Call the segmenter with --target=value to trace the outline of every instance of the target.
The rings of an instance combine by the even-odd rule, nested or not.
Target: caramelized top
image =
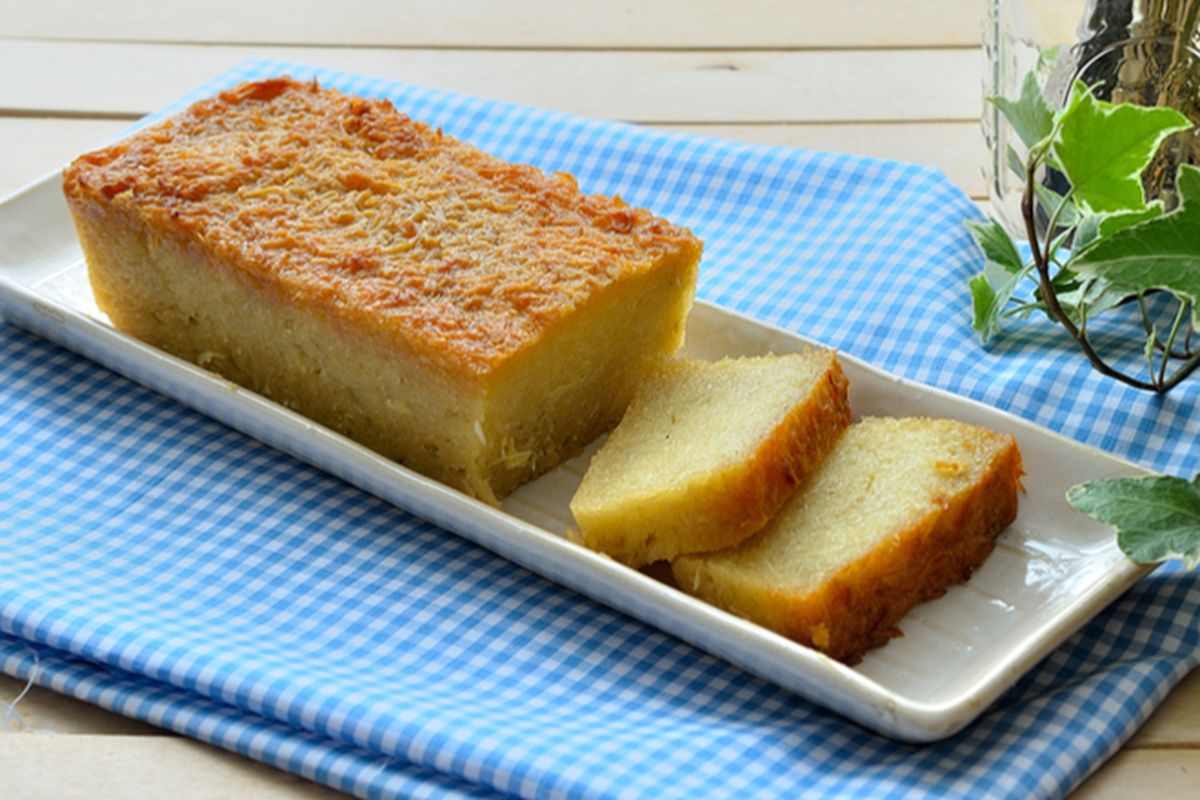
[[[614,198],[582,195],[569,174],[546,175],[533,167],[506,163],[397,112],[389,102],[356,98],[284,77],[240,85],[111,147],[81,156],[64,173],[67,196],[132,208],[150,224],[200,242],[223,261],[275,287],[283,297],[402,339],[421,353],[467,373],[484,374],[527,345],[603,287],[647,271],[668,254],[697,259],[701,244],[686,230]]]

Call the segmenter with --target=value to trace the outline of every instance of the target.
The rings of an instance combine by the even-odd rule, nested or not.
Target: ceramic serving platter
[[[1146,572],[1119,553],[1111,530],[1072,511],[1062,497],[1069,486],[1082,480],[1141,472],[1136,467],[984,405],[897,378],[843,356],[855,415],[923,415],[952,417],[1016,435],[1027,470],[1019,517],[1001,537],[994,553],[968,582],[913,610],[900,624],[904,634],[851,668],[694,599],[665,584],[566,541],[562,534],[572,524],[568,504],[586,466],[588,452],[517,491],[497,510],[406,469],[270,401],[116,331],[95,305],[56,174],[0,201],[0,316],[65,346],[479,544],[542,575],[662,629],[883,734],[912,742],[944,738],[966,725],[1040,659]],[[810,341],[714,306],[697,303],[688,323],[686,355],[705,358],[799,350]]]

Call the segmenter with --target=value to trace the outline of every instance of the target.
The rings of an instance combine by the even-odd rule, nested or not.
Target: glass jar
[[[1017,97],[1027,73],[1035,72],[1045,98],[1056,106],[1062,104],[1076,78],[1084,81],[1101,100],[1172,106],[1200,125],[1200,0],[987,0],[984,37],[986,68],[984,82],[985,96]],[[985,169],[994,214],[1019,236],[1023,233],[1019,204],[1023,187],[1022,177],[1008,166],[1014,158],[1023,159],[1025,150],[994,106],[986,103],[982,123],[989,154]],[[1170,137],[1144,176],[1147,197],[1160,197],[1170,206],[1173,202],[1174,180],[1179,163],[1200,164],[1200,134],[1191,129]]]

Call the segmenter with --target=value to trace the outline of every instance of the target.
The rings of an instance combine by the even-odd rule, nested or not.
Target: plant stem
[[[1188,307],[1188,304],[1181,302],[1164,346],[1164,351],[1160,365],[1159,373],[1157,383],[1161,384],[1165,381],[1166,368],[1170,357],[1170,353]]]
[[[1194,355],[1167,380],[1159,384],[1155,391],[1161,394],[1165,393],[1192,374],[1200,365],[1200,352]]]
[[[1162,348],[1157,333],[1157,328],[1150,316],[1143,293],[1139,293],[1137,299],[1142,319],[1142,325],[1150,345],[1142,349],[1147,363],[1148,374],[1154,376],[1156,371],[1154,358],[1156,350],[1161,352]],[[1164,365],[1168,361],[1165,354],[1162,360]]]
[[[1158,337],[1145,302],[1144,295],[1139,294],[1137,300],[1141,314],[1143,330],[1148,337],[1153,336],[1155,348],[1163,352],[1170,358],[1186,360],[1197,354],[1191,348],[1192,329],[1189,327],[1184,339],[1183,350],[1178,352],[1164,345]]]
[[[1051,316],[1068,331],[1094,368],[1106,376],[1111,377],[1136,388],[1158,392],[1164,391],[1160,382],[1146,382],[1128,375],[1112,367],[1096,353],[1085,333],[1080,330],[1066,313],[1059,302],[1051,280],[1048,259],[1039,242],[1035,226],[1034,186],[1039,159],[1034,155],[1029,161],[1021,204],[1022,215],[1041,290],[1042,300]],[[1200,356],[1195,363],[1185,367],[1190,373],[1200,362]],[[1053,236],[1053,230],[1048,228],[1047,236]],[[1183,379],[1177,373],[1173,378]]]
[[[1073,186],[1063,197],[1051,216],[1046,229],[1048,237],[1052,236],[1062,212],[1071,200],[1074,193]],[[1049,247],[1047,254],[1046,252],[1047,261],[1056,260],[1057,251],[1061,245],[1067,238],[1065,233],[1053,240],[1048,239],[1048,242],[1053,241],[1053,246]]]

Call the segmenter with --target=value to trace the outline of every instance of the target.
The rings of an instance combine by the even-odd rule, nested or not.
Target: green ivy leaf
[[[998,266],[1007,273],[1019,272],[1023,266],[1023,260],[1015,243],[1005,228],[993,218],[983,221],[969,220],[965,223],[987,262]]]
[[[1072,185],[1076,198],[1089,210],[1101,212],[1144,208],[1145,204],[1141,176],[1162,141],[1172,133],[1192,127],[1187,117],[1174,109],[1162,107],[1145,107],[1129,104],[1113,104],[1096,99],[1083,83],[1077,82],[1066,106],[1060,113],[1055,126],[1051,146],[1056,159]]]
[[[1190,569],[1200,562],[1200,474],[1192,482],[1176,477],[1122,478],[1090,481],[1073,487],[1067,492],[1067,500],[1077,511],[1116,527],[1119,547],[1136,563],[1151,564],[1178,558]]]
[[[1075,251],[1081,251],[1101,236],[1108,236],[1122,229],[1163,215],[1164,207],[1160,201],[1156,200],[1143,209],[1132,211],[1105,213],[1088,213],[1081,216],[1073,234],[1072,245]]]
[[[1072,244],[1076,252],[1080,252],[1100,236],[1100,223],[1107,216],[1103,214],[1087,213],[1082,215],[1075,230]]]
[[[1028,271],[1014,242],[1004,227],[992,219],[982,222],[969,220],[966,224],[985,258],[984,272],[972,278],[968,285],[972,297],[973,317],[972,327],[980,336],[982,343],[986,345],[992,336],[1000,331],[999,320],[1013,293]]]
[[[1019,97],[1014,100],[998,96],[988,98],[1000,111],[1027,148],[1032,148],[1047,138],[1052,132],[1054,109],[1046,100],[1039,86],[1037,75],[1031,71],[1024,79]]]
[[[1037,182],[1034,186],[1034,194],[1041,208],[1048,218],[1061,208],[1056,224],[1060,226],[1070,227],[1075,225],[1080,221],[1078,212],[1074,203],[1068,200],[1064,205],[1064,197],[1043,183]]]
[[[986,345],[990,338],[997,330],[997,319],[1000,311],[996,304],[996,292],[986,275],[980,274],[974,277],[968,282],[968,286],[972,300],[973,318],[972,327],[980,336],[982,343]]]
[[[1161,201],[1156,200],[1139,210],[1113,213],[1102,215],[1099,222],[1099,235],[1106,237],[1128,227],[1164,215],[1165,209]]]
[[[1026,167],[1022,158],[1011,145],[1006,145],[1006,162],[1009,169],[1023,181],[1026,179]]]
[[[1080,307],[1086,307],[1087,316],[1091,318],[1118,305],[1131,297],[1136,297],[1137,293],[1129,288],[1098,279],[1088,279],[1068,291],[1058,291],[1056,295],[1063,310],[1068,313],[1075,324],[1081,324]]]
[[[1171,213],[1156,213],[1107,233],[1101,221],[1100,236],[1075,253],[1068,263],[1070,269],[1081,275],[1091,276],[1128,287],[1137,292],[1162,288],[1194,303],[1200,300],[1200,168],[1181,164],[1176,187],[1181,204]],[[1109,217],[1110,225],[1116,224],[1117,217]],[[1130,217],[1121,217],[1120,221],[1130,221]]]
[[[980,335],[981,341],[985,346],[992,337],[1000,332],[1000,320],[1007,315],[1006,309],[1015,291],[1028,274],[1027,270],[1015,274],[999,276],[989,275],[987,271],[974,277],[969,283],[974,314],[972,326]]]

